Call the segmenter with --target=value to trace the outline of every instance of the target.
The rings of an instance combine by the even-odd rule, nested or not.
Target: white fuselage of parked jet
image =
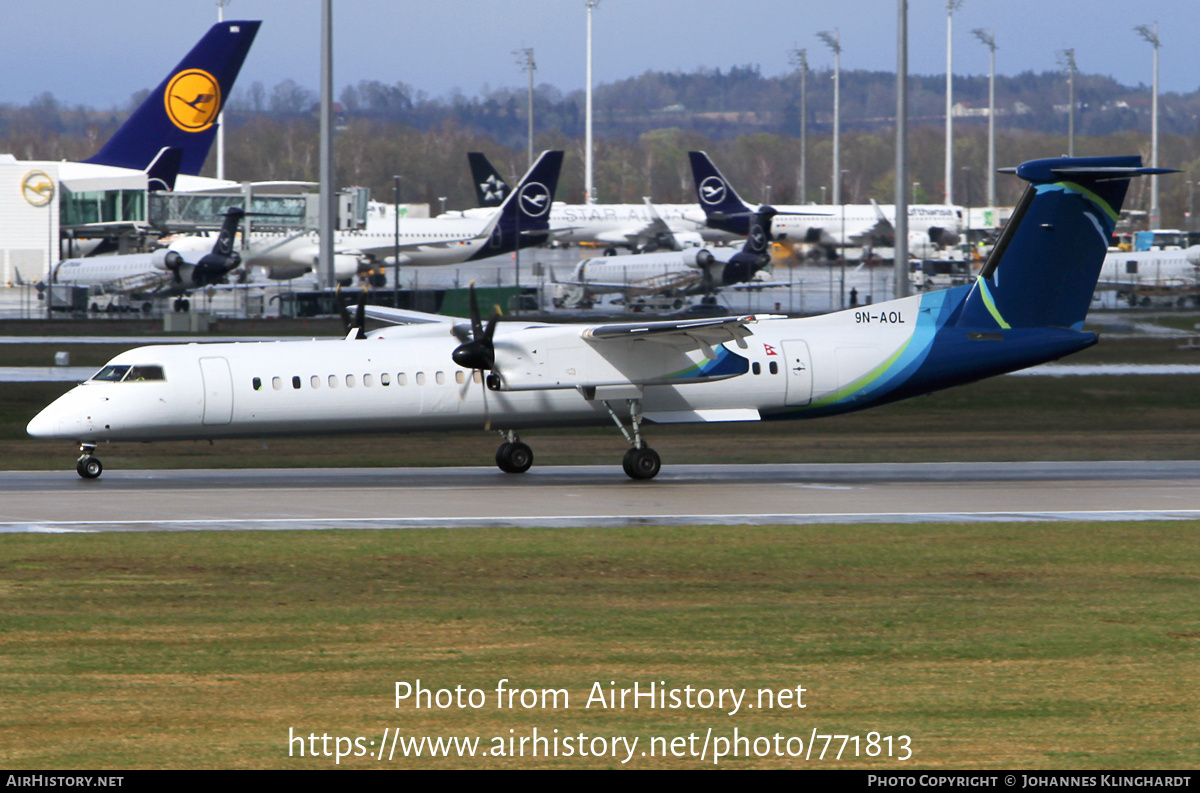
[[[1184,249],[1162,250],[1135,252],[1112,251],[1107,255],[1101,271],[1098,288],[1123,289],[1138,287],[1173,288],[1200,286],[1200,245]]]
[[[791,242],[817,242],[834,246],[871,244],[870,236],[879,232],[891,234],[895,223],[895,205],[848,204],[844,205],[808,205],[774,206],[779,213],[773,218],[772,233],[777,240],[782,234]],[[928,238],[932,229],[946,230],[957,237],[961,226],[962,208],[949,205],[910,205],[908,213],[910,234]]]

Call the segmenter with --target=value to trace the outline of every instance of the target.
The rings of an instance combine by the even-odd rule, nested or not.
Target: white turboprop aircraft
[[[1132,176],[1168,171],[1142,167],[1140,156],[1036,160],[1014,169],[1029,185],[976,283],[812,318],[741,316],[697,320],[576,326],[482,321],[475,306],[469,327],[445,317],[376,309],[373,313],[412,323],[378,330],[360,339],[357,329],[342,340],[144,346],[120,354],[88,381],[63,395],[33,418],[26,431],[34,437],[79,441],[82,453],[76,469],[85,479],[99,477],[103,466],[93,452],[101,441],[140,441],[498,427],[506,437],[495,457],[502,471],[517,473],[528,469],[534,455],[516,434],[524,428],[616,423],[630,443],[623,465],[630,478],[649,479],[659,472],[659,456],[647,445],[642,424],[795,419],[853,411],[1039,364],[1093,345],[1097,334],[1081,330],[1111,234]]]

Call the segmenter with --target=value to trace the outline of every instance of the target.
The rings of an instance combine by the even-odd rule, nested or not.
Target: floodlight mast
[[[996,48],[994,30],[975,29],[971,31],[989,50],[989,101],[988,124],[987,198],[989,207],[996,207],[995,158],[995,54]]]
[[[953,12],[961,7],[963,0],[946,0],[947,24],[946,61],[945,132],[945,171],[944,204],[953,205],[953,142],[952,87],[953,72],[952,65],[952,20]]]
[[[1075,50],[1072,48],[1060,51],[1059,56],[1059,62],[1067,73],[1068,79],[1069,95],[1068,118],[1068,156],[1074,157],[1074,125],[1076,105],[1075,94],[1075,77],[1076,71]]]
[[[907,41],[907,29],[908,11],[907,0],[897,0],[898,10],[898,40],[896,136],[894,244],[893,292],[896,299],[908,296],[910,291],[908,256],[908,145],[907,137],[908,115],[907,82],[908,78]]]
[[[833,192],[833,199],[832,203],[836,205],[840,203],[840,67],[840,56],[841,50],[839,29],[835,28],[832,33],[825,31],[820,32],[816,35],[830,48],[834,55],[834,96],[833,119],[833,166],[832,170]]]
[[[586,69],[585,171],[585,203],[592,204],[596,203],[596,198],[593,180],[594,171],[593,166],[593,110],[592,87],[593,82],[592,69],[592,12],[599,5],[599,0],[586,0],[587,21]]]
[[[534,74],[536,70],[536,64],[534,60],[534,49],[530,47],[516,50],[511,54],[518,56],[516,63],[529,75],[528,104],[528,144],[527,148],[528,160],[527,168],[532,168],[533,162],[534,129],[533,112]]]
[[[789,62],[798,69],[800,76],[800,163],[798,171],[798,187],[799,203],[808,204],[807,191],[807,97],[806,85],[808,68],[806,49],[792,49],[789,54]]]
[[[217,148],[216,179],[225,180],[225,160],[224,127],[223,108],[218,116],[217,123],[217,138],[216,142]],[[224,7],[229,4],[232,0],[216,0],[216,4],[218,9],[218,23],[224,22]],[[222,99],[222,106],[224,103],[224,99]],[[245,207],[249,211],[250,207]]]
[[[1158,99],[1159,53],[1160,41],[1158,35],[1158,26],[1156,21],[1153,26],[1141,25],[1137,26],[1133,29],[1153,47],[1153,84],[1152,107],[1152,138],[1151,167],[1158,168]],[[1154,173],[1151,177],[1151,203],[1149,220],[1151,229],[1158,228],[1161,223],[1161,216],[1159,204],[1158,175]]]

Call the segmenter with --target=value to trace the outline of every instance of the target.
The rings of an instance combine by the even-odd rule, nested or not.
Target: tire
[[[82,456],[77,462],[77,471],[80,476],[86,479],[96,479],[101,475],[103,468],[101,461],[97,458],[93,456]]]
[[[626,453],[623,463],[625,473],[631,478],[637,480],[651,480],[660,472],[661,462],[659,455],[652,449],[647,447],[640,449],[631,449]]]
[[[533,452],[529,446],[520,442],[510,444],[510,448],[507,451],[507,456],[509,467],[505,470],[510,473],[524,473],[531,467],[533,460]]]
[[[506,441],[499,446],[496,452],[495,459],[497,466],[503,471],[509,473],[508,452],[512,444]]]

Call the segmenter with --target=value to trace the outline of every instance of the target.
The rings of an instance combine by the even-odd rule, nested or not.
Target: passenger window
[[[398,373],[396,382],[398,386],[403,386],[407,385],[407,375],[404,372]]]
[[[272,385],[274,390],[278,391],[282,390],[283,385],[282,378],[278,376],[274,376],[272,379]]]
[[[362,375],[362,379],[364,387],[373,387],[373,377],[370,373]]]
[[[426,379],[426,375],[422,372],[418,372],[416,375],[416,383],[419,387],[425,385]]]
[[[310,380],[310,384],[313,389],[319,389],[321,382],[319,376],[313,375]]]
[[[258,391],[261,390],[262,386],[261,378],[257,377],[254,377],[252,382],[254,391]]]
[[[351,374],[345,376],[346,387],[351,388],[355,387],[356,383],[355,376]]]
[[[772,375],[778,374],[778,367],[777,362],[771,361],[769,364],[769,370]]]
[[[446,380],[444,371],[437,371],[435,377],[436,383],[439,385],[444,385]]]
[[[752,371],[754,375],[761,375],[761,366],[759,362],[753,362],[752,367]]]
[[[473,381],[477,384],[482,383],[482,375],[480,370],[474,370],[472,375]]]
[[[465,380],[465,374],[462,370],[458,370],[455,374],[456,383],[460,384],[464,384]]]
[[[292,376],[292,385],[294,389],[301,389],[301,378],[298,376]]]
[[[390,385],[390,373],[382,373],[380,376],[381,385],[386,387]]]
[[[338,388],[338,377],[332,374],[328,376],[328,383],[330,388]]]

